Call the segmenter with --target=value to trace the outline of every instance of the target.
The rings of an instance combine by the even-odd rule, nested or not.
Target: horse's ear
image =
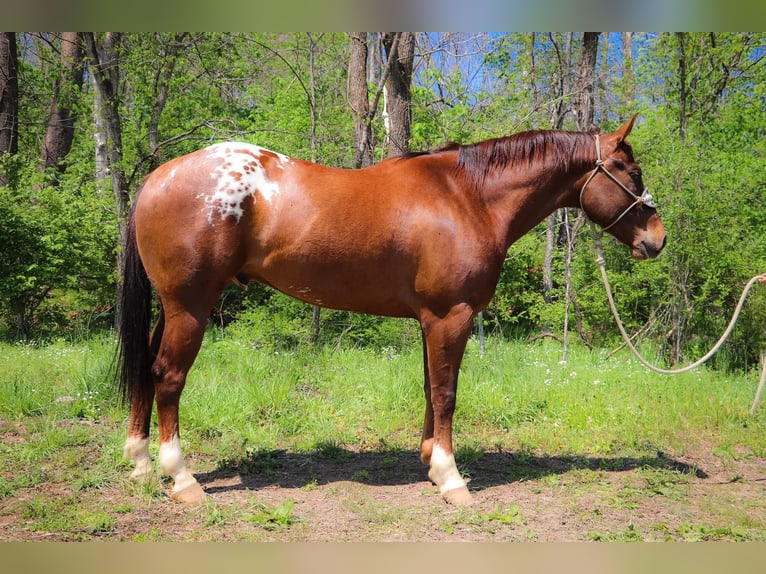
[[[617,143],[623,141],[627,138],[631,131],[638,114],[634,114],[633,117],[624,124],[613,134],[617,136]]]

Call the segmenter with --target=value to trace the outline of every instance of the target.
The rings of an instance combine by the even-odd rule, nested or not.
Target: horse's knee
[[[454,412],[456,404],[456,392],[452,389],[434,389],[432,392],[432,402],[435,415],[439,417],[451,417]]]

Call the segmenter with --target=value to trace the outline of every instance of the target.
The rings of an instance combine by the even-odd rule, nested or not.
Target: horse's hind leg
[[[154,376],[160,438],[159,461],[162,471],[173,478],[172,497],[180,502],[201,502],[206,496],[204,491],[191,473],[186,467],[180,445],[178,412],[180,397],[185,384],[187,374],[197,355],[203,338],[209,312],[191,311],[184,308],[173,310],[166,306],[166,324],[159,351],[151,372]]]
[[[150,373],[147,373],[148,380],[142,382],[131,394],[131,406],[128,429],[128,435],[124,447],[124,456],[134,461],[134,469],[130,476],[134,480],[142,482],[148,479],[152,473],[152,464],[149,452],[149,438],[152,409],[155,393],[154,384]],[[150,346],[152,354],[156,357],[164,328],[164,315],[161,309],[160,315],[155,325],[150,338]]]

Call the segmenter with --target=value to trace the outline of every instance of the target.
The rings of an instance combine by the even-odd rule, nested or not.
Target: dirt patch
[[[13,496],[0,500],[0,540],[76,540],[101,538],[123,540],[402,541],[453,541],[690,540],[766,540],[766,505],[763,500],[763,488],[766,483],[766,461],[741,452],[736,457],[720,457],[703,448],[676,457],[666,452],[640,458],[557,456],[489,452],[459,466],[470,476],[475,505],[461,509],[446,505],[430,482],[416,452],[361,452],[335,448],[317,452],[261,451],[221,465],[202,458],[189,461],[210,499],[196,508],[171,502],[163,493],[166,484],[153,493],[123,480],[80,492],[52,484],[17,490]],[[57,530],[52,520],[47,528],[29,504],[41,498],[58,503],[63,512],[68,504],[78,507],[79,527],[68,523]],[[92,526],[93,518],[81,518],[87,512],[107,515],[102,529]]]

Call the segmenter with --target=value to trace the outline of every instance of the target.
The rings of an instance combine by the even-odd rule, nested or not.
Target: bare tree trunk
[[[102,98],[101,93],[95,84],[95,81],[91,75],[94,86],[94,101],[93,120],[94,124],[95,156],[95,171],[94,176],[98,184],[99,192],[103,191],[104,182],[109,178],[106,125],[104,119]]]
[[[623,79],[622,90],[622,102],[626,109],[630,110],[633,106],[635,95],[635,75],[633,65],[632,32],[622,32],[622,75]]]
[[[535,49],[536,37],[536,33],[531,31],[530,36],[529,52],[530,64],[529,78],[531,95],[532,99],[530,109],[535,109],[538,103],[538,93],[536,81],[537,76],[536,69]]]
[[[6,154],[15,155],[18,151],[18,114],[19,96],[18,73],[18,58],[16,38],[16,34],[12,32],[2,32],[0,36],[0,159]],[[0,186],[9,184],[7,175],[0,168]]]
[[[353,166],[357,168],[373,165],[372,143],[372,128],[369,120],[370,112],[367,79],[367,65],[368,55],[367,32],[353,32],[349,34],[350,51],[348,73],[348,97],[354,124],[355,161]]]
[[[86,32],[84,36],[85,46],[94,83],[100,94],[102,116],[107,136],[107,155],[108,167],[111,177],[119,228],[119,245],[126,245],[127,218],[130,202],[126,179],[122,166],[122,140],[121,121],[119,113],[119,83],[120,79],[119,64],[119,48],[122,38],[121,33],[107,32],[99,45],[94,33]],[[117,249],[117,264],[118,278],[123,276],[125,262],[124,249]],[[118,324],[122,311],[120,307],[122,284],[118,280],[117,285],[115,320]]]
[[[593,123],[594,117],[594,91],[596,76],[595,72],[598,52],[598,43],[600,32],[584,32],[582,39],[582,44],[577,67],[576,79],[577,83],[576,90],[576,113],[578,130],[587,131]]]
[[[685,323],[684,310],[688,309],[689,295],[689,271],[683,254],[673,270],[672,319],[672,327],[670,335],[670,364],[676,364],[681,360],[685,330]],[[677,32],[676,37],[678,44],[679,126],[679,140],[682,146],[685,142],[688,120],[687,65],[686,42],[686,35],[682,32]],[[680,209],[676,224],[677,230],[683,230],[684,226],[682,217],[683,209]],[[683,176],[679,170],[676,176],[676,189],[680,190],[683,184]],[[682,195],[678,194],[677,199],[679,207],[683,208]]]
[[[389,124],[387,147],[387,153],[389,157],[409,152],[409,141],[411,133],[411,84],[414,61],[415,39],[414,34],[410,32],[399,33],[399,44],[394,44],[395,34],[387,33],[383,34],[383,41],[390,64],[390,72],[385,85],[386,91],[386,100]]]
[[[551,84],[555,86],[554,93],[550,94],[556,102],[552,112],[551,123],[552,129],[561,129],[568,110],[564,107],[564,96],[567,91],[566,87],[569,80],[569,52],[567,47],[563,52],[552,33],[548,35],[554,47],[557,55],[559,71],[558,82]],[[546,303],[551,303],[553,299],[553,265],[556,240],[556,231],[561,214],[560,209],[546,217],[546,241],[542,273],[543,277],[543,298]],[[542,330],[550,330],[550,325],[541,325]],[[571,42],[571,38],[567,40],[567,46]]]
[[[679,93],[679,138],[682,143],[685,139],[687,124],[687,97],[686,74],[686,62],[685,33],[679,31],[676,35],[678,42],[678,71]]]
[[[163,48],[162,58],[156,70],[154,84],[156,88],[153,105],[148,127],[148,140],[151,159],[149,166],[149,171],[155,168],[162,162],[159,153],[160,144],[159,135],[159,122],[166,104],[171,80],[174,72],[178,57],[183,47],[183,43],[188,33],[184,32],[176,32]],[[161,37],[158,33],[158,41],[162,42]]]
[[[600,32],[585,32],[582,37],[581,49],[576,71],[575,110],[578,130],[587,131],[593,127],[595,112],[595,100],[596,68]],[[579,228],[585,214],[579,213],[574,217],[565,217],[564,224],[566,229],[567,251],[565,270],[566,300],[565,304],[564,355],[564,361],[567,353],[569,314],[570,304],[575,310],[575,316],[579,315],[577,308],[576,297],[572,287],[571,268],[571,263]],[[587,339],[582,329],[582,323],[578,320],[576,324],[580,338],[587,343]],[[574,210],[569,210],[569,215],[574,215]]]
[[[563,47],[558,44],[551,33],[550,38],[555,48],[559,65],[559,80],[557,86],[557,93],[553,94],[558,103],[554,109],[551,123],[554,129],[562,129],[567,114],[572,110],[576,118],[577,128],[583,131],[590,129],[594,119],[595,111],[594,88],[595,87],[599,32],[585,32],[582,37],[580,53],[576,65],[572,66],[572,34],[566,35]],[[546,218],[546,242],[543,266],[543,296],[546,303],[552,303],[554,253],[556,246],[556,229],[560,234],[559,243],[567,247],[564,282],[566,295],[564,325],[564,360],[566,360],[568,341],[569,305],[576,302],[571,285],[571,257],[579,226],[571,221],[568,211],[558,210]],[[573,109],[566,108],[564,95],[573,93]],[[578,328],[581,338],[586,339],[578,321]],[[549,329],[549,326],[543,325],[543,329]]]
[[[84,77],[83,61],[84,57],[84,49],[81,35],[76,32],[62,32],[60,36],[61,45],[60,54],[61,72],[55,84],[51,107],[42,149],[41,169],[55,168],[58,174],[64,173],[65,169],[63,162],[72,147],[77,116],[72,105],[72,96],[75,91],[79,92],[82,88]]]
[[[372,149],[372,123],[376,114],[389,75],[394,66],[393,62],[398,53],[398,46],[401,34],[394,33],[388,49],[388,59],[381,71],[375,92],[371,102],[367,99],[366,76],[364,90],[361,86],[362,70],[361,65],[362,59],[360,54],[352,54],[351,58],[354,62],[349,64],[349,92],[354,84],[354,95],[349,97],[352,104],[352,112],[355,118],[355,133],[362,139],[355,142],[357,146],[355,161],[355,167],[359,168],[365,165],[371,165],[374,160]],[[354,43],[361,41],[361,36],[355,39],[352,35],[352,52],[360,48]],[[369,149],[369,164],[364,164],[364,162]],[[365,105],[362,101],[362,93],[367,103],[365,112]],[[357,130],[358,121],[364,124]]]
[[[315,66],[316,44],[324,34],[319,34],[317,38],[314,38],[311,33],[307,33],[309,45],[309,96],[311,127],[310,141],[311,153],[311,161],[316,163],[317,159],[316,124],[316,87]],[[309,341],[313,343],[317,341],[319,337],[321,308],[315,304],[312,309],[312,321]]]

